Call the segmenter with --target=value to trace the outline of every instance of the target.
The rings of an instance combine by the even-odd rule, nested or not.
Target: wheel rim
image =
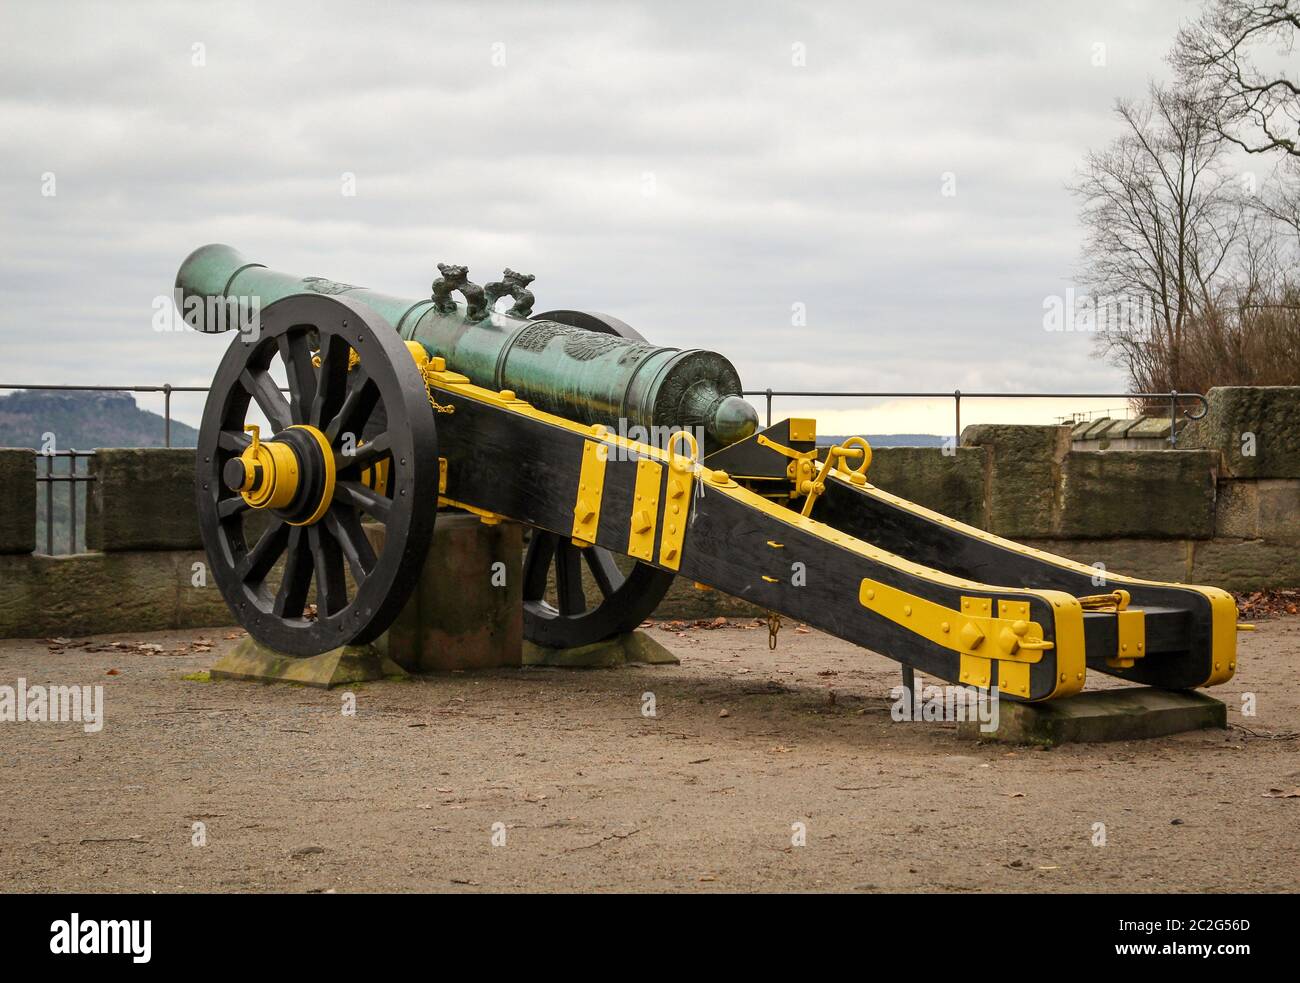
[[[387,628],[410,594],[429,547],[436,515],[437,461],[436,428],[421,375],[403,341],[381,318],[347,298],[302,294],[277,301],[263,310],[257,334],[235,339],[219,367],[205,407],[197,455],[197,490],[200,525],[214,578],[239,622],[260,642],[290,655],[310,656],[341,645],[370,642]],[[242,457],[252,440],[243,430],[252,403],[264,413],[274,434],[261,440],[291,446],[306,499],[280,508],[255,509],[227,484],[226,463]],[[281,393],[270,372],[277,355],[287,374],[289,394]],[[384,527],[374,544],[366,534],[362,520]],[[387,484],[362,480],[386,464]],[[253,519],[266,525],[260,536],[248,537]],[[332,494],[322,474],[331,462],[334,470]],[[307,603],[315,594],[314,618]]]
[[[661,601],[675,575],[638,561],[626,576],[619,570],[610,551],[596,546],[579,548],[570,539],[534,528],[525,557],[523,583],[525,634],[529,641],[549,647],[578,647],[636,629]],[[586,581],[594,583],[599,599],[594,606],[588,606]],[[554,604],[549,597],[552,581],[554,585]]]

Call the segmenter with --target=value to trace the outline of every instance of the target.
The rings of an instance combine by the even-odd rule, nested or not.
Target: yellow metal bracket
[[[628,555],[644,561],[653,561],[654,542],[658,519],[662,470],[662,465],[655,461],[643,458],[638,460],[633,502],[630,519]]]
[[[831,447],[815,478],[798,483],[797,491],[803,493],[806,497],[801,513],[805,517],[809,516],[817,498],[821,495],[832,471],[839,469],[855,484],[863,486],[866,482],[866,471],[870,464],[872,456],[871,448],[866,440],[859,436],[847,438],[844,443],[835,445]],[[852,457],[861,457],[860,466],[855,468],[844,465],[844,461]]]
[[[608,446],[601,441],[585,440],[579,478],[579,485],[574,508],[574,520],[572,528],[572,538],[575,544],[584,547],[595,543],[598,528],[608,452]]]
[[[1078,600],[1085,611],[1113,613],[1116,619],[1117,641],[1115,654],[1107,657],[1106,662],[1109,667],[1123,669],[1132,668],[1136,660],[1145,656],[1145,615],[1142,609],[1130,609],[1131,594],[1128,590],[1119,589],[1106,594],[1084,596]]]
[[[960,682],[984,688],[992,685],[992,663],[998,662],[1000,688],[1014,695],[1029,696],[1029,666],[1041,661],[1043,651],[1053,648],[1053,643],[1044,640],[1041,624],[1029,621],[1029,601],[999,601],[998,617],[992,615],[992,599],[962,596],[960,611],[870,579],[864,579],[860,584],[859,601],[864,607],[943,647],[960,654]]]
[[[1107,665],[1113,668],[1131,668],[1136,660],[1145,656],[1145,614],[1141,609],[1120,609],[1115,612],[1117,627],[1117,650],[1115,655],[1106,659]]]
[[[670,459],[664,510],[664,525],[661,537],[659,560],[660,565],[676,570],[680,568],[684,540],[688,523],[694,472],[698,464],[699,452],[698,443],[690,431],[683,430],[672,433],[666,448]],[[689,458],[679,454],[674,450],[679,442],[684,442],[688,445]]]

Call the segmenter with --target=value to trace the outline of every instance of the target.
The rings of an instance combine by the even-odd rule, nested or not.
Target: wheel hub
[[[260,440],[260,427],[247,425],[244,430],[251,434],[251,442],[238,456],[227,461],[222,470],[222,479],[228,490],[239,493],[250,508],[274,510],[291,525],[306,526],[318,522],[328,509],[333,497],[336,476],[334,456],[326,436],[314,426],[299,424],[287,428],[269,440]]]

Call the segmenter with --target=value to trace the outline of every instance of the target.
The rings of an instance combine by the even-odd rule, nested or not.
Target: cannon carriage
[[[860,437],[819,448],[814,420],[791,419],[760,429],[732,364],[715,352],[656,347],[615,317],[569,310],[533,315],[526,273],[478,289],[463,267],[443,266],[427,298],[401,298],[329,280],[275,272],[216,244],[190,254],[176,278],[181,301],[254,299],[261,307],[257,325],[233,338],[213,383],[200,430],[196,483],[201,527],[216,581],[241,624],[258,640],[285,653],[306,656],[379,637],[398,614],[425,560],[440,507],[523,523],[532,529],[524,570],[525,633],[532,642],[553,647],[578,647],[637,627],[679,576],[801,621],[952,683],[996,688],[1016,700],[1046,700],[1079,692],[1090,669],[1151,685],[1184,689],[1222,683],[1236,671],[1237,611],[1231,596],[1217,588],[1152,582],[1110,574],[1100,591],[1093,568],[988,534],[889,494],[870,483],[871,448]],[[270,426],[266,434],[248,420],[255,405]],[[509,312],[492,310],[491,302],[508,295],[516,301]]]

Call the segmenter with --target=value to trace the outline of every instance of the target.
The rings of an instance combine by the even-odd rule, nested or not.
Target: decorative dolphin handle
[[[485,290],[488,309],[493,309],[498,299],[503,296],[511,296],[516,303],[507,311],[510,315],[527,319],[531,314],[535,298],[527,286],[535,280],[535,275],[520,273],[507,268],[503,272],[503,279],[486,285]]]
[[[482,321],[487,315],[490,307],[490,302],[485,301],[484,288],[468,280],[468,269],[464,266],[439,263],[438,268],[442,275],[432,283],[432,294],[436,310],[444,314],[455,313],[456,306],[451,297],[453,292],[459,292],[464,297],[467,307],[466,320],[470,322]]]

